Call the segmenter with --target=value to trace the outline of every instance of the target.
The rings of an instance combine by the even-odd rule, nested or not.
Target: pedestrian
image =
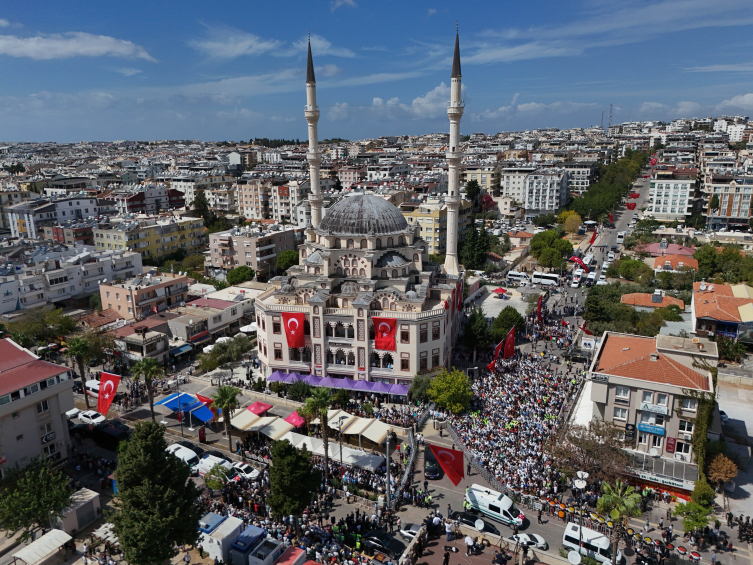
[[[474,543],[473,538],[469,535],[467,535],[464,540],[467,547],[466,556],[472,556],[473,554],[473,549]]]
[[[470,476],[471,474],[471,464],[470,459],[467,464],[467,476]]]
[[[663,529],[663,525],[664,519],[665,518],[661,517],[659,523],[659,529]]]
[[[712,550],[711,561],[711,565],[715,565],[716,561],[716,555],[715,550]]]
[[[649,532],[649,528],[650,526],[648,518],[645,521],[644,531],[647,532]]]
[[[449,551],[445,551],[444,555],[443,556],[443,560],[442,565],[449,565],[450,554]]]
[[[445,523],[446,541],[448,542],[452,541],[452,522],[448,519]]]
[[[537,515],[538,524],[543,524],[542,519],[542,511],[543,510],[539,509]]]

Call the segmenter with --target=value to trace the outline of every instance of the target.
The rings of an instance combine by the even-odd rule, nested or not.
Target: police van
[[[477,484],[474,484],[466,490],[465,499],[470,505],[471,509],[478,511],[492,519],[503,523],[511,527],[516,526],[521,527],[525,520],[525,516],[515,505],[512,499],[501,493],[482,486]]]
[[[563,546],[567,549],[578,552],[602,563],[611,563],[612,559],[612,547],[608,537],[602,533],[583,527],[582,529],[578,524],[568,523],[563,534]],[[622,563],[623,558],[621,553],[618,548],[616,563],[618,564]]]

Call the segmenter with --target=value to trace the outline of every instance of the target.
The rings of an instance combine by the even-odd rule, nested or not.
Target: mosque
[[[269,280],[274,287],[256,298],[258,348],[262,371],[268,376],[275,371],[409,385],[414,375],[434,374],[439,369],[451,366],[452,349],[461,326],[462,300],[462,274],[457,256],[459,195],[459,168],[462,156],[459,143],[459,123],[463,113],[459,40],[456,34],[451,80],[451,99],[448,111],[450,122],[450,142],[446,156],[449,170],[447,204],[447,252],[444,266],[430,262],[427,243],[420,236],[420,226],[410,226],[395,205],[374,194],[358,194],[344,198],[330,209],[323,221],[321,213],[323,199],[320,188],[320,162],[317,128],[319,113],[316,101],[316,84],[310,42],[308,48],[305,115],[308,125],[309,148],[307,154],[311,183],[311,225],[306,233],[306,240],[299,248],[299,264],[290,268],[286,274]]]

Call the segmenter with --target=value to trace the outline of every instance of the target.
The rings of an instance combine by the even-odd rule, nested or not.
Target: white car
[[[259,470],[252,467],[246,463],[240,462],[236,462],[232,465],[236,473],[242,477],[250,480],[254,480],[258,478],[260,474]]]
[[[606,276],[605,274],[601,274],[599,278],[599,282],[606,281]]]
[[[409,542],[413,540],[417,536],[419,531],[421,527],[421,524],[417,524],[407,523],[404,528],[400,530],[400,534],[402,538]]]
[[[107,421],[106,417],[96,411],[92,410],[88,410],[80,413],[78,417],[82,424],[91,424],[96,425],[101,424]]]
[[[605,261],[600,269],[604,272],[608,269],[611,264],[609,261]]]
[[[575,280],[570,284],[571,288],[579,288],[580,284],[580,280]]]
[[[546,550],[548,546],[547,542],[540,535],[531,533],[530,534],[522,533],[509,536],[508,540],[512,543],[522,546],[534,547],[541,550]]]
[[[609,251],[607,255],[607,256],[610,261],[613,260],[614,260],[615,256],[614,252],[610,251]]]

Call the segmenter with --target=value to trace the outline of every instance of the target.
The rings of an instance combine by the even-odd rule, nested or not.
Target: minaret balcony
[[[318,109],[312,110],[306,109],[305,112],[305,118],[310,121],[318,121],[320,114],[320,113]]]

